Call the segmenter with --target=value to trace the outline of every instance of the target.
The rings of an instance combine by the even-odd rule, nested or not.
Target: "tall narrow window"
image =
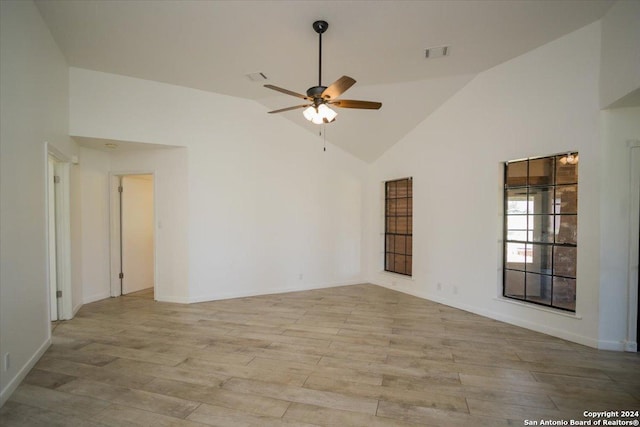
[[[385,182],[385,271],[411,276],[412,274],[412,178],[407,178]]]
[[[505,165],[504,208],[503,296],[574,312],[576,305],[576,282],[578,195],[578,153],[508,162]]]

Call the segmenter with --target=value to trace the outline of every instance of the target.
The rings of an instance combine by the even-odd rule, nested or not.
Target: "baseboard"
[[[595,339],[545,325],[538,324],[515,317],[473,306],[471,306],[423,292],[418,292],[397,287],[393,287],[378,283],[373,283],[386,288],[442,304],[448,306],[459,309],[513,325],[552,336],[583,345],[595,348],[619,351],[623,351],[622,343],[617,343],[617,346],[609,342],[601,342]]]
[[[0,407],[4,405],[11,395],[42,356],[52,343],[51,336],[49,336],[22,368],[18,372],[14,378],[10,380],[5,388],[0,391]]]
[[[629,352],[637,352],[638,350],[637,342],[635,341],[626,341],[624,344],[624,351]]]
[[[246,297],[264,295],[278,294],[283,293],[304,291],[311,290],[354,285],[363,283],[362,279],[351,281],[339,282],[317,285],[312,285],[292,287],[286,287],[263,290],[247,290],[239,292],[233,292],[219,293],[210,295],[198,296],[188,298],[188,303],[194,303],[212,301]],[[175,303],[179,301],[171,301]]]
[[[84,303],[79,303],[79,304],[74,307],[73,306],[72,313],[72,317],[76,317],[75,316],[80,309],[82,308],[83,304]]]
[[[607,341],[599,340],[597,346],[598,349],[601,350],[617,351],[621,352],[625,351],[625,342],[623,341]]]
[[[188,304],[191,302],[189,297],[171,296],[166,296],[154,295],[154,299],[159,302],[175,303],[184,304]]]
[[[81,304],[86,304],[94,302],[108,298],[111,296],[109,292],[105,292],[105,293],[96,294],[88,297],[83,298],[83,303]]]

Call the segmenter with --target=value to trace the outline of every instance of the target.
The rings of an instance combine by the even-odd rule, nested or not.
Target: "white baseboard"
[[[240,292],[226,292],[188,298],[188,303],[194,303],[211,301],[229,299],[263,295],[277,294],[291,292],[295,292],[318,289],[330,288],[334,287],[355,285],[365,283],[361,280],[355,280],[353,281],[340,282],[317,285],[310,285],[291,287],[287,287],[259,290],[255,289],[251,290],[244,290]]]
[[[625,342],[621,341],[607,341],[599,340],[597,346],[598,350],[620,351],[619,352],[625,351]]]
[[[34,366],[50,346],[52,341],[50,335],[28,361],[23,366],[17,373],[0,392],[0,407],[4,405],[11,395]]]
[[[567,331],[528,321],[515,317],[478,307],[471,306],[423,292],[388,286],[384,284],[373,282],[374,284],[411,295],[428,300],[483,316],[489,318],[549,335],[590,347],[595,348],[619,351],[623,351],[622,343],[617,343],[601,342],[592,338],[572,333]],[[576,320],[581,320],[577,316]]]
[[[84,303],[79,303],[79,304],[74,307],[73,306],[72,313],[72,317],[76,317],[75,316],[80,309],[82,308],[83,304]]]
[[[174,296],[168,296],[154,295],[154,299],[159,302],[175,303],[184,304],[188,304],[191,302],[189,298],[190,297]]]
[[[635,341],[626,341],[624,344],[624,351],[629,352],[637,352],[638,350],[637,342]]]
[[[91,296],[85,297],[83,299],[83,303],[81,304],[86,304],[94,302],[108,298],[112,297],[111,296],[109,292],[105,292],[105,293],[96,294]]]

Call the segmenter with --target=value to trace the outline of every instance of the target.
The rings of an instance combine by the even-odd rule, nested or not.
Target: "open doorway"
[[[58,287],[57,272],[57,265],[58,259],[57,254],[56,223],[56,193],[55,188],[57,183],[59,183],[59,178],[55,173],[56,163],[56,159],[49,155],[47,166],[47,214],[48,236],[48,256],[50,308],[50,319],[53,323],[59,320],[60,304],[59,296],[61,296],[61,291]]]
[[[634,141],[630,143],[631,147],[631,196],[630,200],[631,204],[631,222],[630,226],[631,230],[631,235],[629,263],[629,290],[631,291],[635,285],[636,290],[635,295],[630,291],[630,304],[633,304],[633,299],[635,296],[636,338],[636,352],[640,352],[639,344],[640,342],[640,241],[640,141]],[[633,323],[633,307],[630,307],[630,316],[629,323]],[[635,218],[635,225],[633,222]]]
[[[154,176],[150,174],[131,174],[114,176],[116,186],[115,209],[111,210],[114,218],[115,232],[112,247],[112,278],[112,296],[126,295],[154,299],[155,275],[154,196]]]
[[[629,252],[628,299],[629,303],[628,314],[628,342],[626,350],[639,352],[638,343],[640,343],[640,276],[639,272],[640,260],[640,140],[630,140],[626,142],[630,148],[630,187],[629,200],[630,206],[629,227],[630,231],[629,248]]]
[[[45,147],[46,190],[47,236],[47,247],[48,261],[47,265],[49,304],[49,319],[53,322],[60,320],[70,320],[73,316],[71,290],[70,227],[70,209],[69,162],[65,161],[65,157],[46,142]]]

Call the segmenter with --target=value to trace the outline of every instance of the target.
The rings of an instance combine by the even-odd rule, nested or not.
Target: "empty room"
[[[640,0],[374,1],[0,0],[0,426],[446,426],[637,425],[640,420],[639,292],[640,228]]]

